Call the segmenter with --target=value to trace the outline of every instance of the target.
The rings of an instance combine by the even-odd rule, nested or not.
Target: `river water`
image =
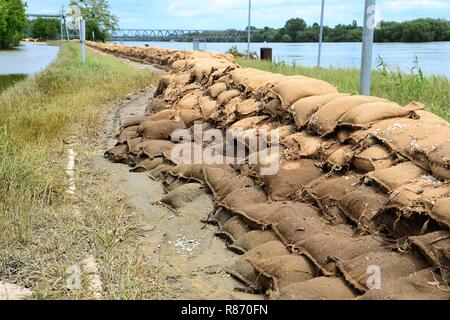
[[[425,74],[430,75],[442,75],[447,76],[450,80],[450,42],[431,42],[429,43],[378,43],[374,44],[373,56],[373,67],[376,68],[380,57],[389,65],[393,67],[399,67],[402,71],[409,72],[414,65],[417,57],[418,64]],[[283,61],[287,63],[294,63],[305,66],[315,66],[317,63],[317,58],[318,44],[312,43],[251,43],[251,51],[255,51],[259,54],[260,47],[271,47],[273,50],[273,57],[275,61]],[[324,43],[322,53],[322,66],[326,67],[330,66],[339,67],[359,68],[361,59],[361,43]],[[120,44],[129,45],[141,45],[148,44],[151,46],[176,49],[185,49],[192,50],[193,44],[189,42],[120,42]],[[245,51],[247,47],[247,43],[201,43],[199,48],[210,51],[223,52],[227,51],[231,46],[236,45],[241,52]]]
[[[20,74],[33,75],[43,70],[56,58],[59,51],[59,47],[42,44],[37,44],[25,43],[11,50],[0,50],[0,74]]]

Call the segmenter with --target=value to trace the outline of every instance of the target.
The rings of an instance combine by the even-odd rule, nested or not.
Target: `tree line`
[[[410,21],[400,22],[394,22],[382,21],[379,26],[375,29],[375,42],[419,42],[442,41],[450,41],[450,21],[442,19],[428,19],[418,19]],[[287,21],[284,27],[278,29],[269,27],[259,28],[251,27],[252,33],[252,41],[257,42],[319,42],[320,26],[316,23],[309,26],[302,18],[292,18]],[[362,39],[363,28],[354,21],[353,23],[348,25],[340,24],[332,28],[324,25],[323,36],[324,42],[360,42]]]
[[[23,37],[27,22],[25,13],[26,3],[21,0],[0,0],[0,49],[8,48],[19,44]]]

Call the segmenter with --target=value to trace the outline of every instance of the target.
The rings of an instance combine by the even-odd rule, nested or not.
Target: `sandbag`
[[[334,93],[322,95],[317,95],[305,98],[300,99],[293,103],[289,110],[293,114],[295,122],[298,128],[302,128],[307,125],[308,122],[313,114],[326,104],[336,99],[341,97],[348,96],[348,94]]]
[[[320,150],[328,149],[337,144],[338,142],[335,140],[312,135],[306,132],[297,132],[281,140],[281,144],[288,148],[286,154],[290,160],[297,160],[301,158],[319,158],[320,154]]]
[[[308,183],[317,178],[322,174],[322,171],[318,168],[313,160],[306,159],[302,159],[295,162],[282,163],[278,171],[275,175],[260,176],[261,181],[263,181],[265,188],[272,200],[278,201],[279,200],[286,200],[295,195],[295,193],[302,188]]]
[[[233,214],[229,211],[223,208],[219,207],[216,211],[213,216],[208,219],[208,223],[210,223],[218,226],[219,229],[222,229],[226,222],[233,217]]]
[[[164,159],[163,157],[156,157],[158,158],[149,159],[145,159],[138,162],[135,167],[130,170],[130,172],[144,172],[149,171],[163,164],[165,160]]]
[[[121,131],[117,138],[119,144],[120,143],[124,143],[128,140],[130,139],[134,139],[139,137],[138,126],[130,126],[121,130]]]
[[[105,153],[105,157],[109,159],[109,160],[113,162],[120,163],[128,164],[129,162],[129,157],[128,153],[129,149],[128,150],[128,145],[124,143],[120,143],[111,149],[106,152]]]
[[[240,237],[232,244],[228,246],[229,249],[240,254],[243,254],[248,251],[256,247],[264,244],[268,242],[278,240],[276,235],[271,231],[253,230],[248,232]]]
[[[241,116],[255,116],[258,111],[260,107],[260,103],[256,100],[252,98],[250,98],[242,101],[236,105],[236,112]]]
[[[431,269],[425,269],[423,270],[382,284],[381,288],[367,291],[359,300],[428,300],[449,300],[449,293],[447,287],[443,282],[439,274]]]
[[[209,87],[207,91],[210,95],[213,98],[217,98],[221,93],[226,91],[227,90],[227,86],[225,83],[219,82]]]
[[[147,116],[135,116],[127,118],[124,122],[123,121],[122,127],[125,128],[132,126],[138,126],[143,122],[149,119],[149,117]]]
[[[244,220],[238,216],[234,216],[227,221],[220,230],[215,233],[215,235],[224,239],[229,243],[233,243],[241,237],[243,236],[251,230]]]
[[[365,173],[383,169],[391,167],[395,164],[395,160],[391,152],[390,152],[384,147],[380,145],[375,145],[368,148],[361,152],[354,155],[353,162],[354,167],[360,171]]]
[[[165,163],[156,167],[149,171],[148,176],[153,180],[159,181],[160,180],[164,179],[165,177],[171,169],[171,166]]]
[[[315,113],[310,119],[308,127],[312,130],[322,135],[330,134],[335,128],[339,122],[339,119],[347,112],[353,108],[359,105],[372,102],[387,102],[387,100],[375,97],[369,96],[347,96],[345,97],[337,98],[326,104]]]
[[[136,147],[136,148],[140,150],[139,155],[143,154],[144,155],[151,159],[158,157],[164,156],[165,158],[170,159],[172,150],[174,145],[171,141],[163,140],[145,140]]]
[[[413,273],[414,273],[429,267],[429,265],[422,259],[412,254],[399,254],[395,252],[381,251],[369,252],[347,262],[338,262],[337,267],[343,274],[346,280],[357,290],[363,293],[367,292],[369,290],[368,283],[369,278],[374,274],[370,272],[372,266],[380,271],[381,281],[381,287],[402,277],[406,277]]]
[[[332,93],[337,93],[337,89],[330,84],[324,81],[310,78],[302,77],[304,78],[293,78],[282,81],[269,91],[281,100],[282,106],[286,108],[292,105],[296,101],[302,98],[318,95],[322,95]]]
[[[229,210],[230,210],[238,214],[239,208],[250,206],[256,206],[263,203],[267,202],[267,197],[266,193],[262,190],[256,187],[245,186],[241,187],[237,187],[231,186],[229,190],[233,189],[229,194],[224,197],[220,204]]]
[[[236,90],[228,90],[223,92],[218,96],[217,101],[219,105],[224,105],[232,99],[239,96],[241,93],[240,91]]]
[[[356,296],[352,289],[350,288],[342,278],[332,277],[318,277],[307,281],[292,283],[282,288],[279,294],[271,294],[271,299],[282,300],[351,300]]]
[[[436,200],[435,204],[432,210],[429,214],[432,218],[433,219],[439,223],[439,224],[448,229],[450,229],[450,197],[447,197]]]
[[[163,110],[156,113],[152,115],[147,119],[153,121],[166,120],[175,120],[178,116],[179,113],[175,110],[169,109],[165,110]]]
[[[180,112],[179,116],[183,123],[184,123],[184,127],[188,128],[192,126],[194,122],[203,120],[203,114],[200,109],[196,110],[180,110]]]
[[[315,266],[311,264],[309,260],[303,256],[292,254],[288,255],[278,256],[263,259],[258,258],[254,259],[250,258],[249,261],[254,268],[258,277],[258,281],[261,287],[265,290],[279,292],[284,287],[293,283],[302,282],[312,279],[317,275],[318,271]]]
[[[175,130],[180,129],[184,129],[185,127],[184,123],[176,121],[170,120],[160,120],[156,121],[148,120],[141,123],[136,131],[141,135],[147,140],[170,140],[172,134]]]
[[[200,184],[194,183],[189,183],[181,186],[170,192],[161,199],[161,202],[165,203],[176,209],[180,209],[187,204],[193,201],[205,193],[204,187]]]
[[[379,169],[375,171],[368,173],[366,176],[370,179],[376,182],[381,188],[389,193],[403,185],[407,183],[415,180],[426,174],[427,172],[413,163],[413,162],[408,161],[399,164],[395,166],[383,169]]]
[[[410,237],[408,239],[419,251],[428,261],[431,265],[439,269],[443,273],[443,276],[448,276],[448,280],[450,280],[450,256],[445,255],[445,250],[448,250],[450,247],[450,232],[446,230],[443,230],[423,235]]]
[[[190,181],[202,183],[204,182],[204,178],[203,174],[202,165],[198,164],[177,164],[170,172],[170,174],[179,178],[182,178],[188,181]]]
[[[278,99],[273,99],[262,105],[262,112],[270,115],[275,118],[281,117],[284,113],[284,110],[282,106],[281,101],[277,98]]]
[[[436,146],[432,151],[428,153],[427,160],[428,158],[428,163],[433,174],[446,180],[450,180],[450,141],[448,141]]]
[[[216,101],[206,96],[202,97],[198,100],[201,111],[205,120],[209,119],[218,109],[218,106]]]
[[[343,169],[349,167],[353,158],[354,154],[353,147],[348,145],[339,148],[333,152],[328,156],[324,159],[327,165],[331,167],[332,170],[334,170],[338,171]]]
[[[353,238],[348,229],[344,229],[340,232],[334,231],[327,234],[318,234],[298,242],[294,244],[295,251],[297,251],[308,257],[321,271],[325,275],[330,276],[336,274],[336,263],[339,261],[347,261],[357,257],[365,253],[373,251],[380,251],[383,246],[381,240],[371,236],[365,236]]]
[[[240,257],[233,266],[225,271],[248,286],[256,290],[260,290],[261,288],[258,284],[257,279],[258,277],[254,269],[250,263],[248,259],[264,259],[277,256],[288,255],[289,253],[285,246],[279,241],[272,241],[256,247],[252,249]]]

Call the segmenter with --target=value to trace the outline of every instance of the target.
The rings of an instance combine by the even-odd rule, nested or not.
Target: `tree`
[[[27,23],[25,12],[26,4],[21,0],[0,0],[0,48],[6,48],[10,47],[14,45],[18,45],[23,38]]]
[[[287,34],[284,34],[281,38],[281,42],[286,42],[284,43],[291,42],[292,42],[292,38]]]
[[[118,17],[110,12],[110,6],[108,0],[71,0],[70,3],[72,5],[77,5],[80,7],[82,15],[86,20],[86,32],[92,34],[92,30],[93,31],[100,36],[95,36],[96,39],[102,41],[106,41],[107,36],[106,35],[110,32],[118,28]],[[91,37],[91,34],[86,36]]]
[[[295,39],[298,31],[303,31],[307,28],[307,24],[306,23],[303,19],[297,18],[290,18],[286,23],[284,29],[285,29],[285,33],[289,35],[291,39]]]
[[[40,17],[30,22],[30,26],[31,36],[36,39],[43,40],[54,40],[60,37],[60,19],[47,19]]]

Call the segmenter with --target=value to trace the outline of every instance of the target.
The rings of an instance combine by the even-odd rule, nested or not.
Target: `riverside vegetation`
[[[385,98],[403,105],[405,105],[412,101],[419,101],[425,104],[429,110],[450,122],[450,83],[448,79],[443,76],[434,76],[428,77],[424,75],[417,61],[411,69],[411,73],[405,73],[388,65],[380,57],[378,67],[373,73],[372,84],[372,95]],[[273,63],[269,61],[255,60],[249,60],[242,58],[238,58],[239,65],[287,75],[294,75],[298,74],[324,80],[338,87],[340,92],[358,93],[359,89],[359,70],[352,68],[336,68],[332,67],[326,68],[304,67],[296,65],[289,65],[282,62]]]
[[[53,299],[58,298],[91,298],[89,289],[84,286],[76,290],[68,290],[66,286],[66,268],[78,264],[90,254],[96,258],[103,283],[105,298],[119,299],[158,298],[161,293],[160,287],[153,279],[155,272],[144,260],[143,256],[138,252],[137,235],[140,231],[139,220],[102,179],[101,174],[92,170],[86,161],[98,138],[97,133],[107,112],[111,110],[111,103],[124,96],[153,84],[155,79],[149,71],[139,70],[113,57],[103,55],[89,49],[85,66],[81,63],[79,46],[74,43],[63,43],[58,59],[42,73],[15,84],[0,95],[0,199],[0,281],[16,283],[32,289],[35,298]],[[64,171],[67,164],[67,151],[64,142],[76,141],[74,147],[77,153],[76,176],[78,188],[75,198],[67,194],[68,179]]]

